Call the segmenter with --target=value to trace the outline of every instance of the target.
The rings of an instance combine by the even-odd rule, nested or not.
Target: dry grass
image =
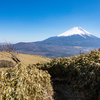
[[[51,60],[48,58],[36,55],[22,54],[18,53],[17,56],[20,60],[23,65],[35,64],[40,62],[41,63],[47,62]],[[5,52],[0,52],[0,60],[4,60],[13,61],[11,62],[16,63],[11,59],[11,55],[9,53]]]

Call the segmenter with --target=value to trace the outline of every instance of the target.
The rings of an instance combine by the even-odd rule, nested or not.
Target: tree
[[[21,62],[17,56],[17,54],[18,54],[14,48],[14,44],[13,46],[10,42],[9,45],[6,41],[5,45],[0,45],[0,50],[2,51],[9,52],[7,53],[11,54],[11,56],[12,60],[16,62],[17,64]]]

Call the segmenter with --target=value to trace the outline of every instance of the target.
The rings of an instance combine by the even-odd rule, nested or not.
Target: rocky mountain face
[[[100,46],[100,38],[97,37],[91,34],[83,29],[79,27],[75,27],[57,36],[48,38],[48,39],[38,42],[24,43],[19,43],[15,44],[15,47],[17,51],[21,53],[32,54],[39,55],[51,58],[60,57],[65,57],[72,56],[76,55],[80,53],[81,50],[82,53],[86,53],[95,48],[99,48]]]

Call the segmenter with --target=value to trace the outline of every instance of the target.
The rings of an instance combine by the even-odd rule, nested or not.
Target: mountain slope
[[[15,47],[17,51],[21,53],[32,54],[39,55],[51,58],[69,56],[73,56],[79,54],[80,50],[85,53],[86,53],[94,49],[95,48],[99,48],[100,46],[100,38],[97,37],[91,34],[83,29],[79,27],[75,27],[57,36],[53,37],[51,37],[42,41],[29,43],[21,43],[15,44]]]
[[[66,36],[79,35],[85,38],[84,35],[90,36],[91,38],[92,34],[91,34],[85,30],[80,27],[75,27],[59,35],[58,36],[58,37],[62,36]]]
[[[35,55],[23,54],[18,53],[17,56],[20,60],[23,65],[35,64],[41,62],[41,63],[44,62],[42,63],[50,61],[50,59],[45,57]],[[11,61],[14,63],[16,63],[11,59],[11,55],[9,53],[5,52],[0,52],[0,60],[4,60]]]
[[[65,46],[76,46],[89,47],[96,47],[100,46],[100,44],[98,44],[100,41],[100,39],[95,37],[90,37],[86,35],[85,36],[84,34],[85,38],[79,35],[71,35],[73,36],[69,36],[63,37],[64,36],[60,37],[55,36],[57,37],[51,37],[41,42],[41,44],[54,44],[62,46],[62,45]]]
[[[62,45],[65,46],[75,46],[90,47],[96,47],[100,46],[100,44],[97,44],[100,42],[100,38],[99,38],[95,36],[94,36],[88,32],[83,29],[79,27],[75,27],[67,31],[66,32],[54,37],[51,37],[41,42],[41,43],[46,44],[54,44],[62,46]]]

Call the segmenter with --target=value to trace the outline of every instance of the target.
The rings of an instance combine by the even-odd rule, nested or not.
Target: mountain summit
[[[62,36],[66,36],[79,35],[85,38],[86,38],[85,35],[89,36],[90,38],[91,34],[82,28],[80,27],[75,27],[71,29],[70,29],[67,31],[59,35],[58,36],[58,37]]]

